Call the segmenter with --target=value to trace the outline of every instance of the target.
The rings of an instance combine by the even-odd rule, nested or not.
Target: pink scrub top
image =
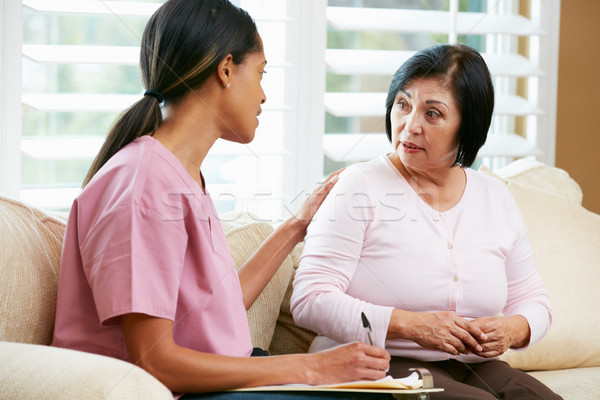
[[[56,322],[53,342],[54,346],[90,352],[130,361],[119,320],[120,316],[130,313],[140,313],[173,321],[173,337],[178,345],[202,352],[233,356],[249,356],[253,350],[237,271],[229,251],[223,231],[211,198],[192,178],[175,156],[154,138],[144,135],[123,148],[104,165],[73,203],[65,235],[58,291]]]

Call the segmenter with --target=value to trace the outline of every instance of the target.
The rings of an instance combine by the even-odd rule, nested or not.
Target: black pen
[[[361,315],[362,323],[364,328],[367,329],[367,333],[370,344],[370,345],[374,345],[373,344],[372,336],[371,335],[372,331],[370,323],[367,318],[363,311],[362,313],[361,311]]]

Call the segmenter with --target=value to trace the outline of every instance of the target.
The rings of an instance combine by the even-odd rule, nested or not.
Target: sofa
[[[59,216],[50,215],[16,200],[0,196],[0,399],[56,399],[67,398],[90,399],[173,399],[171,392],[155,378],[135,365],[107,357],[51,347],[60,259],[65,220]],[[565,171],[530,160],[520,160],[493,172],[483,166],[480,171],[505,183],[513,194],[524,216],[538,269],[546,285],[554,311],[553,327],[545,338],[525,351],[509,351],[501,357],[514,367],[527,371],[568,400],[600,400],[600,246],[600,217],[582,207],[582,192],[577,184]],[[294,324],[290,311],[291,285],[302,249],[300,243],[288,257],[248,313],[253,345],[269,350],[272,355],[305,352],[315,334]],[[228,213],[220,217],[234,261],[239,267],[274,229],[270,224],[253,220],[248,214]]]

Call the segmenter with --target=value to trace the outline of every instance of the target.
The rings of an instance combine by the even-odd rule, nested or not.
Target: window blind
[[[21,141],[21,173],[20,197],[30,203],[50,210],[67,210],[80,190],[80,186],[111,125],[120,112],[138,100],[143,93],[138,70],[140,40],[146,21],[164,1],[38,0],[23,0],[23,89],[21,97],[23,106],[23,125]],[[255,141],[245,145],[218,140],[201,167],[219,212],[238,210],[246,211],[269,218],[282,209],[285,170],[284,159],[286,155],[282,133],[295,107],[286,104],[286,93],[293,84],[289,72],[295,68],[287,59],[285,47],[290,26],[295,28],[295,18],[289,16],[288,2],[271,0],[242,0],[233,2],[248,11],[255,20],[262,37],[269,62],[263,84],[268,100],[264,107]]]
[[[477,49],[483,56],[492,74],[496,93],[496,103],[491,129],[486,143],[479,153],[477,164],[483,162],[496,168],[518,157],[536,157],[550,164],[554,163],[554,119],[556,104],[548,94],[556,94],[557,70],[557,51],[548,51],[558,45],[557,33],[548,29],[557,17],[560,9],[558,1],[514,0],[499,1],[491,0],[439,1],[329,0],[326,15],[328,26],[328,47],[325,54],[327,79],[327,90],[323,97],[327,121],[323,143],[325,154],[326,172],[354,162],[368,160],[390,151],[390,146],[385,135],[385,102],[387,87],[395,70],[419,49],[438,43],[465,43]]]
[[[218,141],[202,166],[219,211],[250,211],[269,219],[285,218],[326,173],[357,161],[371,159],[390,150],[384,134],[384,96],[394,70],[414,52],[435,43],[466,43],[481,51],[493,74],[498,101],[489,137],[477,160],[495,167],[516,157],[535,157],[552,165],[554,161],[558,38],[559,0],[241,0],[234,1],[255,17],[269,63],[263,83],[268,98],[254,143],[243,145]],[[0,190],[49,209],[66,210],[78,192],[82,179],[117,114],[143,95],[137,65],[140,38],[146,21],[163,0],[127,1],[81,0],[2,0],[2,87],[0,147]]]

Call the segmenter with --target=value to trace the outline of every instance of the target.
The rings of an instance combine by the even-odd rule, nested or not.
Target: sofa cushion
[[[248,311],[247,314],[253,346],[268,350],[272,339],[279,313],[281,303],[291,278],[293,270],[290,256],[289,255]],[[243,265],[273,231],[273,227],[269,223],[257,221],[247,214],[239,214],[231,213],[220,216],[222,224],[230,251],[238,269]]]
[[[574,202],[570,196],[564,196],[512,179],[504,180],[520,208],[526,224],[537,268],[548,291],[553,311],[553,324],[545,338],[525,351],[509,351],[501,357],[514,367],[525,370],[539,370],[562,369],[578,367],[600,367],[600,297],[597,292],[600,285],[600,216],[590,212]],[[553,171],[560,173],[558,169],[546,166],[546,174],[552,175]],[[502,179],[483,167],[481,171],[502,180]]]
[[[576,204],[581,205],[583,196],[581,188],[576,181],[571,178],[567,172],[561,169],[551,167],[539,161],[525,159],[521,159],[513,162],[504,167],[494,171],[495,174],[504,179],[519,182],[527,186],[547,191],[558,196],[564,197]]]
[[[65,223],[21,202],[0,196],[0,290],[0,340],[5,341],[44,344],[50,345],[53,333],[60,262]],[[247,313],[253,345],[266,349],[269,347],[279,312],[279,308],[292,274],[292,264],[289,256]],[[225,214],[221,222],[224,229],[230,250],[238,268],[248,259],[273,230],[272,226],[264,222],[257,222],[246,214],[240,215]]]
[[[274,355],[298,353],[306,353],[317,333],[300,327],[295,324],[290,308],[290,300],[293,290],[293,281],[296,270],[299,264],[299,259],[302,253],[303,247],[303,243],[299,243],[295,248],[290,255],[293,266],[293,273],[287,285],[287,289],[281,304],[280,310],[273,338],[269,350],[270,354]]]
[[[166,387],[144,370],[129,363],[108,357],[71,350],[31,344],[0,342],[0,380],[6,379],[7,384],[0,385],[0,399],[96,399],[113,400],[122,399],[173,400],[173,395]]]
[[[600,399],[600,367],[593,367],[589,368],[579,368],[562,370],[546,371],[538,371],[528,373],[546,385],[556,393],[562,396],[564,400],[596,400]]]
[[[0,340],[16,342],[50,344],[53,331],[61,250],[65,226],[64,223],[20,202],[4,197],[0,197],[0,300]]]

